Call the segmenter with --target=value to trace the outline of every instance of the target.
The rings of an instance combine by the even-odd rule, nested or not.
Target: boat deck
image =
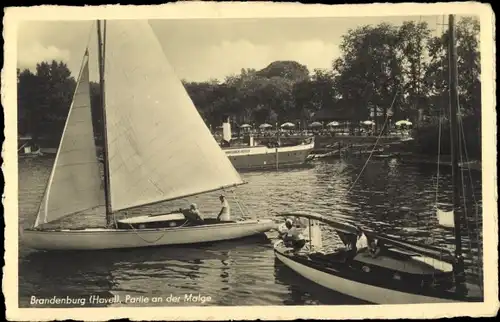
[[[367,253],[360,253],[353,259],[359,262],[389,269],[394,271],[398,271],[403,273],[418,274],[426,275],[436,273],[440,273],[453,270],[452,269],[451,265],[438,260],[421,256],[412,256],[405,259],[403,257],[399,258],[388,255],[382,255],[374,258]]]

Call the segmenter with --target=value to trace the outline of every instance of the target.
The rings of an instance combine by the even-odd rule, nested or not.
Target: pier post
[[[278,151],[279,145],[279,132],[278,123],[276,123],[276,146],[275,150],[276,158],[276,169],[278,172],[279,168]]]

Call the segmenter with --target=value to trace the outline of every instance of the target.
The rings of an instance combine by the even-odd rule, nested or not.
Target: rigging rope
[[[96,24],[96,21],[93,21],[90,29],[87,41],[87,48],[89,47],[92,36],[94,33],[93,29]]]
[[[441,160],[440,157],[441,151],[442,129],[442,122],[445,114],[443,106],[445,105],[444,99],[440,105],[438,117],[438,145],[437,160],[436,183],[436,192],[434,209],[436,213],[434,215],[439,215],[438,211],[439,209],[439,194],[440,164]],[[445,17],[443,14],[442,18],[441,29],[441,36],[442,38],[445,32],[444,28],[445,24]],[[444,73],[445,75],[444,68],[444,63],[441,59],[441,64],[442,78],[445,78]],[[435,235],[439,232],[431,232],[431,238],[434,242],[436,236]],[[441,260],[444,252],[440,251],[440,258]],[[435,18],[439,21],[439,18]]]
[[[466,191],[464,183],[464,177],[463,170],[462,172],[459,168],[460,173],[462,189],[462,198],[464,210],[464,215],[463,217],[467,231],[468,236],[469,238],[468,243],[469,241],[469,252],[473,251],[472,250],[472,246],[469,227],[468,222],[467,210],[466,197]],[[459,140],[459,150],[460,162],[463,166],[462,146],[462,142],[463,141]],[[459,123],[461,123],[461,118],[459,117]],[[459,109],[459,114],[460,116],[460,107]],[[461,227],[457,227],[458,230]]]
[[[440,166],[440,161],[441,143],[442,123],[442,106],[440,109],[439,119],[438,124],[439,122],[438,131],[438,147],[437,164],[436,185],[436,192],[435,205],[437,209],[439,198],[439,186]]]
[[[439,109],[438,120],[438,141],[437,162],[436,183],[436,190],[435,205],[436,211],[438,207],[439,195],[439,188],[440,164],[441,142],[442,123],[443,111],[443,104],[441,104]],[[441,60],[441,70],[443,75],[442,76],[444,80],[444,75],[443,60]],[[444,25],[445,24],[441,25],[441,36],[443,36],[444,32]],[[436,25],[437,27],[439,19],[437,16],[436,21],[437,19]],[[444,17],[443,15],[443,19],[444,21]]]
[[[235,201],[235,202],[239,208],[243,218],[248,217],[252,217],[250,218],[256,219],[256,216],[254,215],[248,215],[251,213],[244,203],[240,202],[240,201],[236,192],[233,188],[232,190],[230,190],[233,196],[233,198]]]
[[[460,152],[464,152],[468,170],[469,178],[471,186],[471,191],[475,208],[476,230],[480,230],[478,228],[479,217],[478,219],[478,205],[475,196],[474,188],[467,150],[463,122],[460,111],[461,111],[460,104],[458,104],[459,115],[459,119],[460,147],[461,147]],[[472,257],[472,242],[471,233],[469,227],[467,212],[465,184],[464,183],[464,175],[463,171],[459,171],[461,172],[462,188],[463,194],[464,214],[465,214],[464,218],[469,239],[469,252]],[[479,237],[479,231],[476,232],[477,236],[476,241],[478,245],[478,257],[481,258],[482,252],[482,243]],[[478,260],[477,266],[479,277],[482,281],[482,268]],[[460,157],[462,165],[462,167],[464,163],[462,153],[460,153]],[[481,290],[482,290],[482,283],[478,283]]]
[[[468,153],[464,131],[463,123],[461,121],[459,124],[460,126],[461,132],[461,141],[462,139],[464,144],[463,147],[465,158],[467,163],[467,167],[469,175],[469,178],[471,186],[471,190],[474,203],[476,207],[476,216],[478,211],[477,208],[478,204],[477,200],[475,196],[474,187],[472,179],[471,169],[469,161]],[[461,116],[459,116],[460,118],[460,122],[461,120]],[[459,108],[460,110],[460,106],[459,104]]]
[[[167,232],[166,230],[163,230],[163,233],[156,239],[152,241],[149,241],[141,236],[141,235],[133,225],[129,223],[130,224],[128,224],[135,234],[141,239],[147,243],[152,244],[156,243],[157,242],[164,237]],[[176,228],[180,228],[185,226],[188,222],[187,218],[186,221],[182,224],[181,225],[176,227]],[[129,218],[127,213],[125,213],[125,217],[128,219]]]
[[[368,164],[374,152],[379,141],[383,134],[389,118],[389,114],[387,113],[383,126],[377,138],[372,150],[369,155],[367,160],[353,183],[349,189],[345,194],[346,195],[350,193]],[[398,94],[398,92],[396,92],[396,93],[391,104],[389,109],[392,109],[393,106],[396,98]]]
[[[24,143],[19,149],[18,147],[18,152],[28,144],[30,142],[28,142]]]

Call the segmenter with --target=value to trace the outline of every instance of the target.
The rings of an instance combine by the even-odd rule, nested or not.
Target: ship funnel
[[[227,118],[223,123],[223,139],[228,142],[230,142],[232,137],[231,131],[231,127],[229,118]]]

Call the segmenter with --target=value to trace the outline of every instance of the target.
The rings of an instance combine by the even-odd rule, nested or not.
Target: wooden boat
[[[116,213],[158,203],[180,199],[237,186],[245,183],[216,142],[197,111],[182,84],[165,58],[161,47],[147,21],[114,20],[108,23],[97,21],[99,75],[101,90],[103,147],[101,164],[94,137],[94,128],[100,125],[92,123],[89,82],[89,50],[85,51],[77,84],[51,174],[33,227],[22,232],[25,245],[32,248],[46,250],[87,250],[143,247],[211,242],[245,237],[266,232],[275,226],[274,222],[266,219],[223,222],[208,219],[201,224],[191,222],[181,213],[152,214],[136,218],[117,219]],[[96,213],[106,217],[107,227],[78,229],[54,228],[49,226],[67,216],[82,216],[89,213]]]
[[[294,251],[281,240],[277,241],[274,246],[275,256],[285,265],[297,273],[315,283],[340,293],[372,303],[381,304],[441,303],[464,301],[482,301],[480,296],[464,294],[462,289],[457,288],[454,283],[455,273],[455,258],[448,250],[401,240],[397,237],[380,234],[367,228],[362,229],[368,240],[377,240],[382,251],[375,258],[368,252],[357,253],[351,260],[346,260],[349,255],[342,250],[335,249],[330,251],[322,248],[322,242],[314,242],[321,238],[321,230],[315,228],[321,222],[333,228],[343,242],[347,245],[352,239],[356,239],[357,229],[354,225],[313,213],[286,213],[279,216],[306,218],[309,223],[303,228],[308,242],[300,252]]]
[[[384,235],[367,228],[357,229],[355,225],[319,215],[306,213],[282,214],[286,216],[308,219],[304,233],[308,235],[309,244],[299,250],[293,249],[283,241],[278,241],[274,246],[275,256],[285,265],[306,278],[329,289],[369,302],[379,304],[394,304],[462,302],[483,302],[482,288],[466,283],[462,250],[461,234],[460,191],[461,184],[458,162],[459,151],[457,142],[460,138],[457,127],[457,89],[456,53],[454,43],[454,16],[450,15],[450,44],[451,64],[450,105],[450,115],[456,116],[451,118],[452,170],[454,196],[451,211],[442,211],[436,199],[436,215],[440,224],[455,227],[455,252],[419,243],[409,242],[395,236]],[[366,236],[369,246],[364,251],[356,252],[356,246],[353,252],[346,252],[342,248],[331,250],[322,250],[321,233],[318,222],[322,222],[331,227],[345,246],[356,244],[357,239]]]
[[[38,157],[43,155],[40,148],[34,143],[32,137],[30,136],[19,136],[18,139],[18,158]]]

